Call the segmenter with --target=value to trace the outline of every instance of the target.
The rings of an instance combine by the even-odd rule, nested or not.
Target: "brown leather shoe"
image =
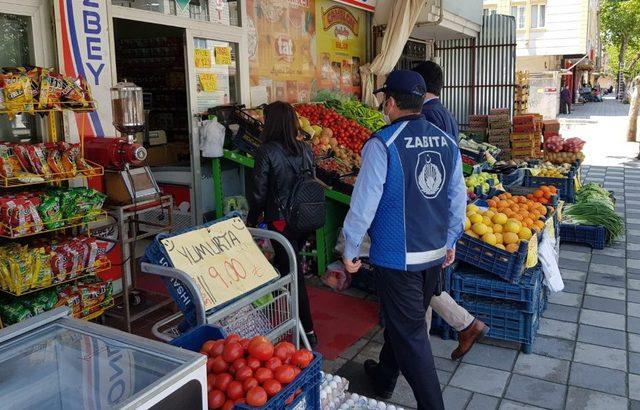
[[[488,332],[489,328],[485,323],[478,319],[475,319],[465,330],[458,332],[458,339],[459,343],[457,348],[451,353],[451,360],[457,360],[463,357],[472,347],[475,343],[483,338]]]

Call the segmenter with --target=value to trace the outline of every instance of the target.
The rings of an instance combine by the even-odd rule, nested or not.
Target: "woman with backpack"
[[[288,103],[277,101],[267,105],[264,109],[265,124],[262,137],[263,143],[256,152],[253,173],[253,185],[248,196],[250,207],[247,221],[250,226],[256,226],[261,216],[269,229],[280,233],[288,239],[297,255],[300,251],[309,235],[324,221],[324,193],[314,178],[313,155],[309,147],[297,139],[299,124],[295,109]],[[298,307],[300,320],[312,347],[317,344],[317,337],[314,332],[309,300],[302,271],[298,263]],[[288,256],[284,248],[276,242],[272,242],[275,252],[274,265],[282,275],[290,272]],[[322,199],[317,197],[322,194]]]

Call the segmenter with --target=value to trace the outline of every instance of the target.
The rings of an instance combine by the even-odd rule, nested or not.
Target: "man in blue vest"
[[[425,314],[435,290],[441,266],[451,264],[455,257],[455,243],[463,231],[466,197],[459,150],[454,139],[427,121],[420,112],[426,91],[425,82],[419,74],[408,70],[398,70],[389,74],[383,87],[375,92],[384,94],[383,113],[392,123],[376,132],[363,148],[361,169],[353,193],[350,210],[344,222],[345,249],[342,260],[347,270],[353,273],[359,269],[360,263],[357,258],[364,235],[368,232],[371,239],[370,260],[376,270],[376,279],[384,326],[384,343],[378,364],[372,360],[365,362],[365,370],[372,382],[377,395],[383,398],[391,397],[400,371],[405,376],[413,391],[420,409],[444,409],[443,401],[428,337]]]
[[[426,61],[411,69],[420,74],[425,81],[426,87],[425,101],[422,108],[422,112],[427,120],[459,141],[459,134],[458,123],[451,113],[442,105],[440,98],[441,90],[443,86],[443,73],[441,67],[433,61]]]

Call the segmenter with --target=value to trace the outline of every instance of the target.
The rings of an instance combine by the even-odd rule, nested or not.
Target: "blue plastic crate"
[[[509,301],[522,303],[522,310],[528,313],[534,313],[538,307],[542,286],[542,272],[539,266],[534,268],[525,270],[518,283],[511,283],[503,281],[488,273],[481,271],[474,267],[466,264],[461,264],[452,276],[452,283],[451,288],[454,294],[461,294],[480,296]]]
[[[519,310],[517,303],[477,297],[463,297],[456,300],[459,304],[490,327],[487,337],[501,340],[521,343],[522,349],[524,353],[531,353],[533,344],[539,325],[539,313],[525,313]]]
[[[604,249],[606,242],[606,232],[604,226],[588,225],[584,225],[561,223],[560,226],[560,238],[561,242],[571,242],[575,243],[586,244],[590,246],[594,249]]]
[[[518,283],[525,267],[525,262],[527,255],[528,241],[522,241],[517,252],[512,253],[499,249],[473,237],[463,234],[456,244],[456,258],[461,261],[466,262],[503,279],[511,283]]]
[[[306,404],[306,409],[316,410],[320,410],[320,392],[322,357],[319,353],[313,352],[314,358],[308,367],[304,369],[293,382],[284,387],[282,391],[270,399],[265,406],[259,408],[238,404],[233,409],[259,410],[270,410],[293,409],[304,399]],[[195,328],[175,339],[170,344],[194,351],[199,351],[202,344],[208,340],[216,340],[225,337],[224,330],[211,325],[204,325]],[[298,397],[289,404],[285,403],[298,389],[302,390]]]
[[[433,310],[432,319],[430,333],[435,334],[439,336],[444,340],[457,339],[457,332],[447,323]]]
[[[523,185],[526,173],[524,169],[518,168],[509,173],[500,173],[499,178],[503,187],[508,188],[519,186]]]
[[[551,185],[556,186],[559,198],[567,202],[571,203],[575,202],[575,180],[574,182],[575,171],[569,171],[566,178],[555,178],[534,176],[527,170],[524,180],[524,186],[529,187],[537,187],[545,185]]]

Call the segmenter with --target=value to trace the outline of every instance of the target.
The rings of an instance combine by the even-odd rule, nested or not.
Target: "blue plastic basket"
[[[490,327],[488,337],[501,340],[521,343],[522,349],[524,353],[531,353],[533,344],[539,324],[539,314],[537,310],[534,314],[521,312],[517,303],[477,297],[463,297],[456,300],[459,304]]]
[[[462,293],[466,295],[482,296],[497,299],[521,303],[523,305],[518,309],[528,313],[534,313],[538,307],[542,286],[542,272],[540,267],[525,270],[519,282],[514,284],[496,278],[495,276],[479,270],[472,266],[465,264],[461,264],[452,276],[452,282],[451,289],[455,295]]]
[[[293,409],[304,399],[306,405],[305,409],[320,410],[320,392],[322,357],[319,353],[313,352],[314,358],[308,367],[304,369],[293,382],[284,387],[282,391],[268,401],[265,406],[259,408],[238,404],[233,409],[259,410],[270,410]],[[204,325],[195,328],[175,339],[170,344],[194,351],[199,351],[202,344],[208,340],[217,340],[225,337],[224,330],[211,325]],[[301,392],[290,404],[286,404],[286,401],[297,392],[300,388]]]
[[[559,198],[567,202],[571,203],[575,202],[575,180],[574,182],[575,171],[569,171],[566,178],[555,178],[534,176],[527,170],[524,180],[524,186],[529,187],[537,187],[545,185],[551,185],[556,186]]]
[[[604,226],[594,225],[585,225],[561,223],[560,226],[560,238],[561,242],[571,242],[575,243],[586,244],[590,246],[594,249],[604,249],[606,242],[606,232]]]
[[[435,334],[439,336],[444,340],[457,339],[457,332],[450,326],[434,311],[432,313],[432,319],[430,333]]]
[[[526,174],[524,169],[518,168],[520,169],[516,169],[509,173],[500,173],[499,178],[503,187],[508,188],[519,186],[523,185],[524,181],[525,175]]]
[[[522,241],[517,252],[511,253],[505,250],[502,250],[470,236],[463,234],[456,244],[456,256],[458,260],[468,263],[512,283],[518,283],[524,270],[527,255],[528,241]]]

